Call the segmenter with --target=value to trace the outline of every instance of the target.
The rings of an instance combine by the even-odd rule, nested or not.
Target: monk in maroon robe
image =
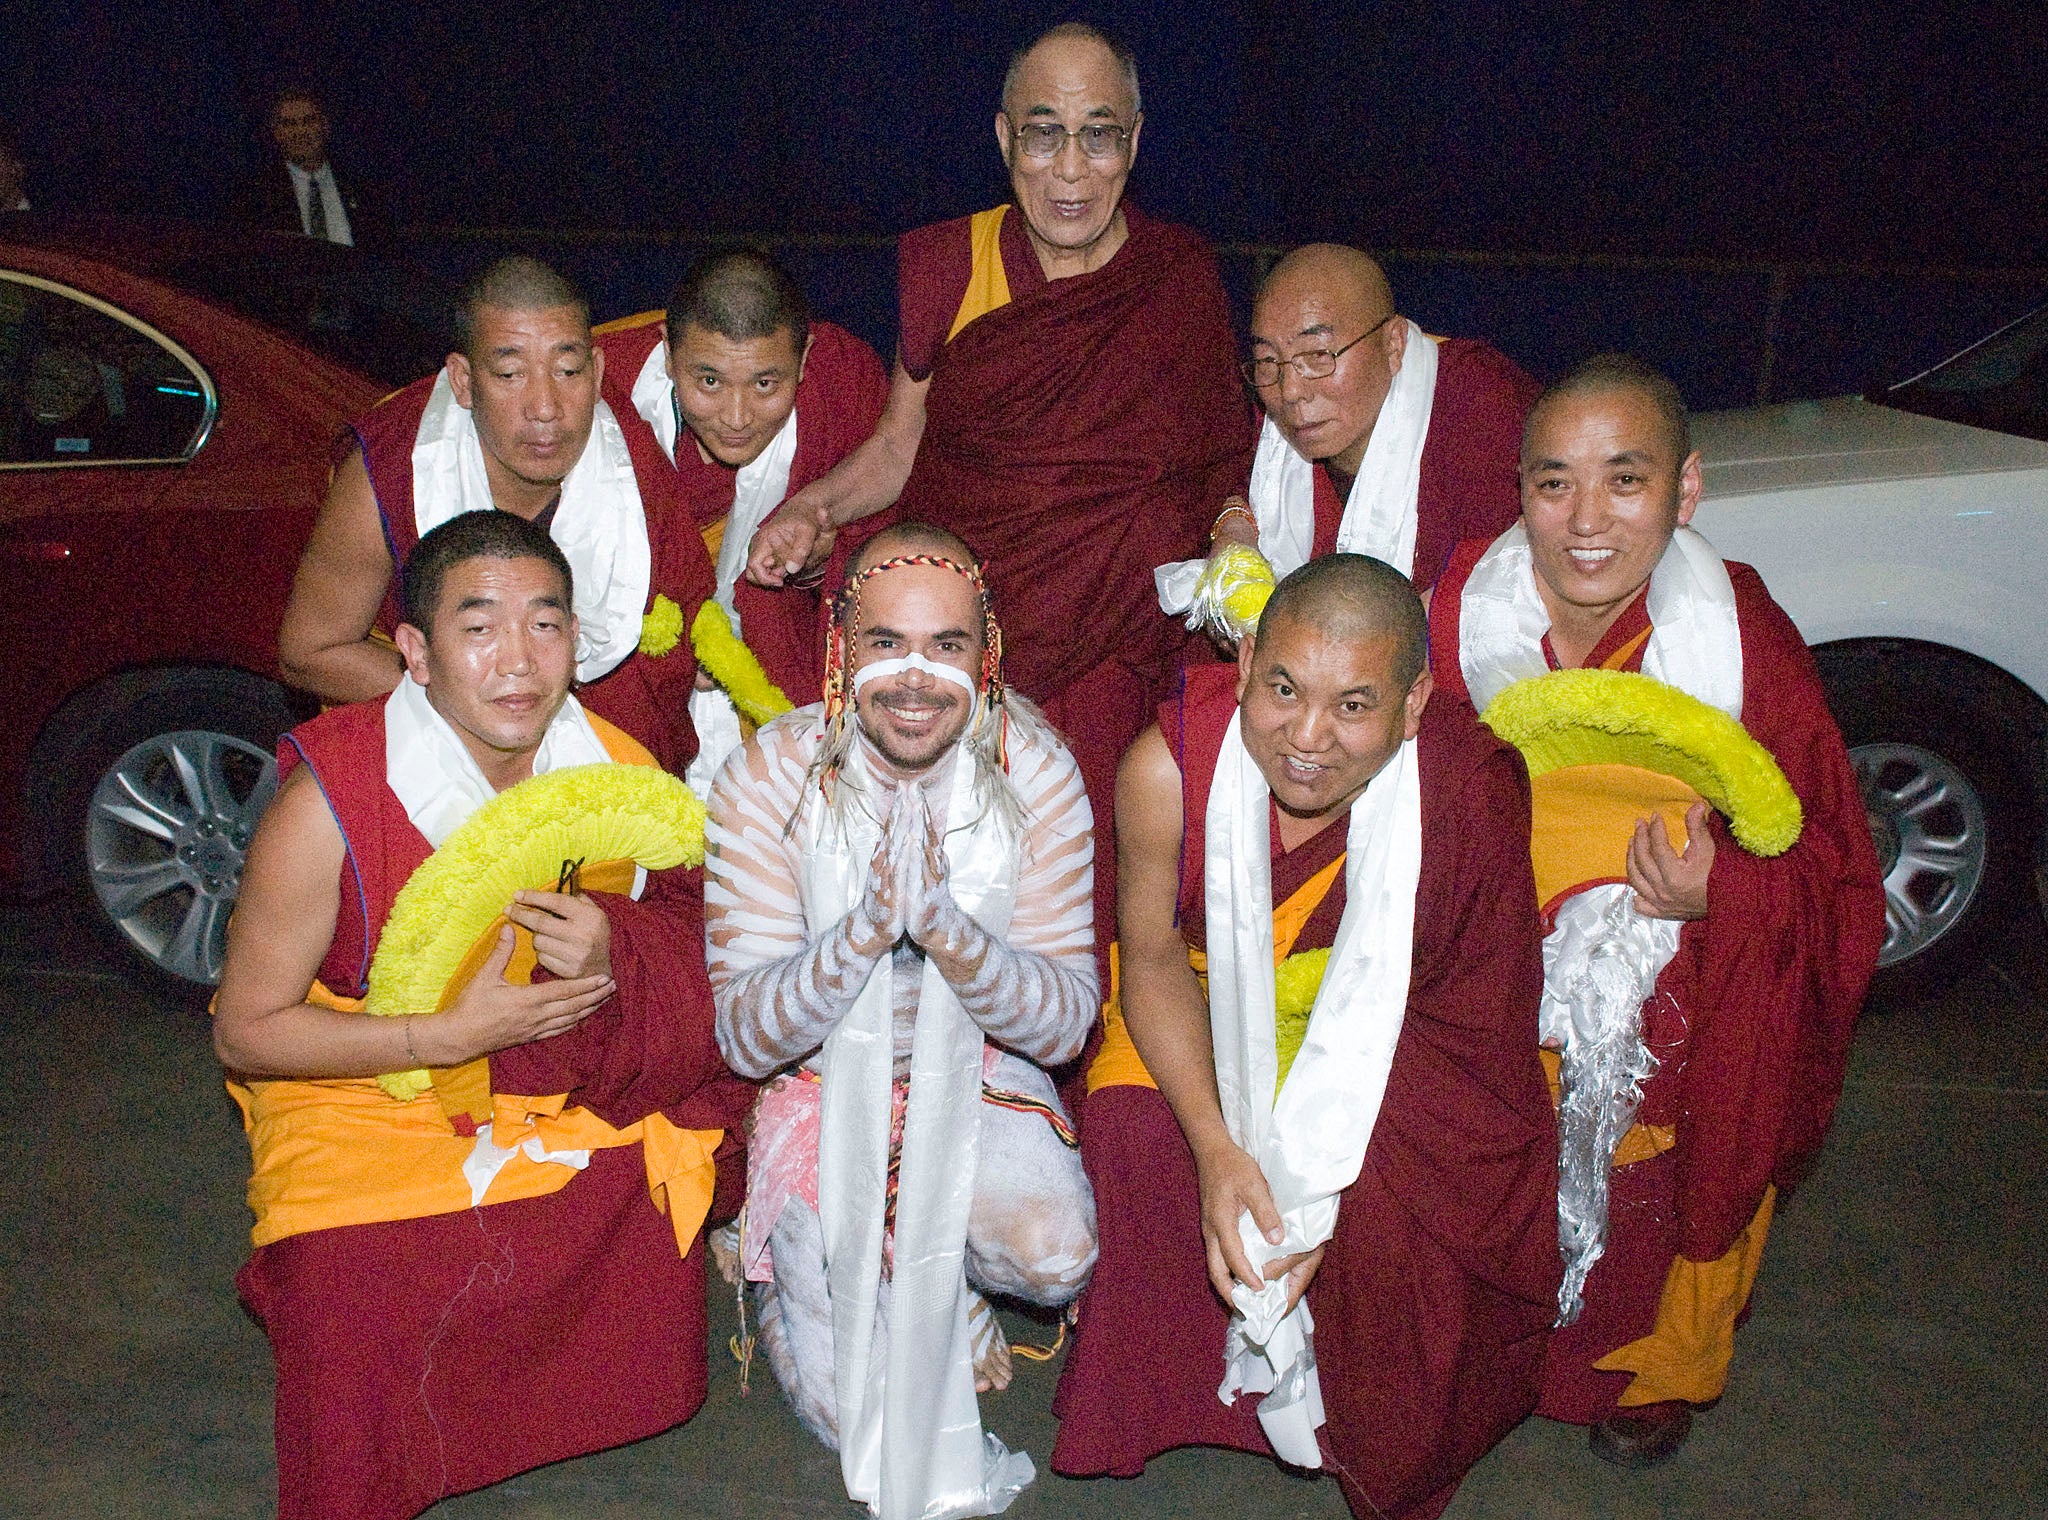
[[[1794,846],[1769,860],[1743,849],[1719,815],[1695,803],[1681,852],[1660,820],[1638,824],[1627,865],[1640,913],[1682,920],[1677,950],[1642,1009],[1642,1038],[1656,1064],[1613,1161],[1606,1247],[1586,1282],[1581,1315],[1551,1341],[1540,1413],[1591,1427],[1594,1451],[1623,1465],[1644,1466],[1673,1454],[1689,1432],[1692,1411],[1719,1398],[1779,1191],[1797,1180],[1824,1137],[1840,1092],[1853,1028],[1883,933],[1880,877],[1859,790],[1806,645],[1750,566],[1726,564],[1740,641],[1740,722],[1777,762],[1802,806],[1803,826]],[[1550,622],[1537,659],[1553,668],[1641,669],[1655,632],[1648,611],[1650,580],[1699,500],[1701,476],[1675,387],[1632,359],[1592,359],[1547,391],[1531,415],[1522,457],[1524,521],[1535,591]],[[1440,702],[1465,700],[1479,667],[1469,665],[1466,588],[1489,542],[1461,544],[1431,598],[1431,646]]]
[[[299,567],[280,633],[280,663],[286,678],[329,704],[365,700],[390,692],[403,666],[390,638],[398,623],[397,573],[422,531],[455,512],[493,507],[542,524],[583,564],[583,635],[604,645],[579,661],[580,699],[647,747],[664,767],[679,771],[696,752],[688,705],[697,667],[687,638],[658,650],[640,648],[642,616],[662,597],[678,606],[685,622],[711,593],[712,571],[701,540],[678,502],[676,478],[652,433],[632,409],[613,410],[599,399],[605,361],[593,348],[587,303],[573,285],[535,260],[511,257],[490,266],[466,290],[458,316],[458,345],[441,371],[389,395],[357,423]],[[617,573],[610,588],[601,579],[635,558],[612,550],[620,534],[647,543],[646,586]],[[617,452],[603,486],[585,488],[608,452]],[[447,468],[422,472],[422,450],[435,450]],[[436,499],[418,500],[416,483],[428,479]],[[574,495],[569,521],[557,521],[566,493]]]
[[[780,264],[764,253],[741,248],[708,255],[691,265],[672,292],[666,309],[602,325],[596,343],[605,356],[604,396],[616,414],[637,413],[673,462],[680,504],[700,531],[713,564],[718,564],[728,531],[739,535],[728,560],[737,569],[753,531],[786,497],[825,475],[873,433],[889,387],[881,361],[869,345],[837,324],[813,319],[802,290]],[[823,678],[824,610],[817,583],[772,588],[720,573],[717,594],[731,597],[745,641],[775,682],[800,705],[816,696]],[[793,440],[777,440],[785,427],[793,428]]]
[[[1289,253],[1267,274],[1254,304],[1248,376],[1263,407],[1261,449],[1288,448],[1312,464],[1313,557],[1335,551],[1348,500],[1364,471],[1402,469],[1405,451],[1420,447],[1417,489],[1400,504],[1415,516],[1408,562],[1396,564],[1422,589],[1433,585],[1455,543],[1471,537],[1493,538],[1521,513],[1517,465],[1523,420],[1540,387],[1522,368],[1483,341],[1428,338],[1397,310],[1383,269],[1365,253],[1342,245],[1312,244]],[[1415,383],[1427,389],[1427,426],[1418,440],[1388,436],[1373,453],[1375,433],[1413,342],[1433,345],[1434,379]],[[1242,498],[1248,509],[1220,517],[1213,541],[1260,547],[1260,523],[1305,503]],[[1285,575],[1295,563],[1276,558],[1275,569]]]
[[[702,1233],[722,1131],[736,1135],[752,1090],[730,1075],[715,1049],[702,947],[701,887],[693,870],[654,871],[633,896],[631,862],[583,895],[520,893],[494,952],[444,1010],[385,1018],[362,1012],[370,966],[399,891],[433,851],[415,818],[419,779],[461,747],[490,785],[513,785],[566,726],[602,758],[651,767],[647,750],[566,698],[573,646],[565,561],[533,526],[496,513],[462,516],[429,536],[419,554],[466,534],[438,568],[433,613],[399,629],[413,673],[394,697],[330,710],[280,744],[281,788],[253,843],[217,1004],[216,1041],[252,1140],[256,1248],[237,1285],[274,1347],[279,1514],[291,1520],[407,1520],[442,1498],[554,1461],[656,1433],[689,1417],[704,1399],[707,1373]],[[431,1091],[400,1102],[373,1076],[432,1066]],[[526,986],[507,965],[515,953],[542,968]],[[426,695],[393,717],[421,674]],[[483,1188],[469,1170],[501,1157]]]
[[[994,127],[1013,189],[1012,203],[906,234],[899,247],[901,333],[890,397],[874,437],[831,474],[793,497],[755,538],[748,574],[770,585],[820,563],[837,528],[900,502],[904,513],[959,533],[981,558],[1007,633],[1006,673],[1067,737],[1090,795],[1097,829],[1097,943],[1113,937],[1113,798],[1115,766],[1168,684],[1185,631],[1159,613],[1152,575],[1156,566],[1196,555],[1223,500],[1242,483],[1252,437],[1249,411],[1234,373],[1234,340],[1212,250],[1192,231],[1147,218],[1123,201],[1143,122],[1132,57],[1086,25],[1056,26],[1014,59]]]
[[[1421,613],[1407,584],[1382,564],[1339,554],[1295,574],[1328,580],[1345,607],[1279,592],[1237,666],[1196,666],[1123,765],[1120,983],[1081,1124],[1083,1159],[1096,1192],[1100,1253],[1054,1408],[1062,1423],[1052,1465],[1064,1474],[1133,1476],[1164,1450],[1199,1443],[1270,1455],[1251,1396],[1221,1402],[1231,1278],[1256,1286],[1257,1269],[1232,1259],[1241,1208],[1264,1228],[1274,1207],[1256,1164],[1223,1133],[1203,995],[1188,966],[1206,948],[1205,825],[1213,776],[1231,719],[1244,701],[1243,743],[1270,784],[1275,957],[1331,947],[1344,914],[1348,809],[1407,732],[1418,744],[1422,849],[1405,1016],[1357,1180],[1341,1193],[1334,1235],[1305,1262],[1285,1257],[1265,1270],[1305,1278],[1325,1410],[1324,1456],[1356,1513],[1424,1518],[1439,1513],[1470,1466],[1533,1408],[1559,1273],[1554,1230],[1556,1143],[1541,1072],[1527,1045],[1541,975],[1531,879],[1517,835],[1528,811],[1521,761],[1456,705],[1430,703],[1423,666]],[[1409,600],[1402,633],[1360,628],[1359,566]]]

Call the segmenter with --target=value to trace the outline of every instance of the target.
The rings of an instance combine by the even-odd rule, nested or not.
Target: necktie
[[[309,198],[307,224],[307,235],[318,240],[327,240],[329,236],[324,192],[320,178],[316,175],[309,177],[308,192]]]

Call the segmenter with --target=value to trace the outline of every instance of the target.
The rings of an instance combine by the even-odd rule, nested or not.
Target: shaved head
[[[1358,248],[1333,243],[1317,243],[1301,246],[1284,255],[1269,271],[1260,286],[1256,301],[1263,302],[1270,290],[1298,283],[1310,284],[1379,313],[1393,310],[1393,297],[1387,277],[1378,262]]]
[[[1530,440],[1538,435],[1538,415],[1553,410],[1556,402],[1618,392],[1634,394],[1648,402],[1662,424],[1664,440],[1675,463],[1682,463],[1692,452],[1688,412],[1677,386],[1667,376],[1633,355],[1609,352],[1583,361],[1545,389],[1532,407],[1524,428],[1523,463],[1530,463]]]
[[[1427,624],[1421,601],[1409,579],[1382,561],[1360,554],[1338,553],[1311,560],[1280,581],[1260,617],[1258,638],[1283,622],[1311,628],[1333,642],[1350,643],[1392,637],[1395,641],[1394,681],[1404,690],[1413,683],[1427,665]]]
[[[576,285],[543,262],[522,254],[498,259],[482,271],[463,290],[456,311],[456,351],[480,363],[476,343],[480,312],[487,306],[513,312],[532,312],[566,308],[573,310],[588,342],[589,303]]]
[[[888,559],[915,554],[933,554],[979,570],[983,562],[963,539],[948,530],[918,521],[907,521],[885,528],[865,544],[849,571],[855,573]]]

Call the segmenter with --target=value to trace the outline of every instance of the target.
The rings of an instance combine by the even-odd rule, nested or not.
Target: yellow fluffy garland
[[[1480,717],[1490,730],[1522,752],[1532,777],[1572,765],[1627,764],[1682,780],[1728,818],[1733,837],[1749,852],[1764,857],[1780,855],[1798,839],[1803,822],[1800,802],[1774,758],[1736,719],[1666,683],[1634,672],[1584,669],[1554,672],[1515,683],[1499,694]]]
[[[668,654],[680,643],[683,629],[683,616],[680,606],[665,594],[657,592],[643,618],[638,647],[640,653],[651,658],[659,658]]]
[[[737,636],[726,610],[716,600],[707,600],[698,610],[689,634],[699,665],[725,690],[737,710],[757,727],[792,709],[794,704],[769,677],[757,658]]]
[[[703,862],[705,806],[678,778],[651,766],[599,763],[549,772],[509,788],[482,806],[418,868],[398,894],[381,935],[368,977],[366,1012],[388,1017],[439,1011],[451,978],[476,942],[520,890],[549,890],[555,886],[564,860],[604,861],[631,860],[651,871]],[[419,1097],[432,1087],[428,1071],[418,1069],[377,1078],[386,1093],[403,1101]]]
[[[1293,954],[1284,959],[1275,972],[1276,1042],[1278,1057],[1277,1096],[1304,1042],[1314,1004],[1331,954],[1329,948]]]

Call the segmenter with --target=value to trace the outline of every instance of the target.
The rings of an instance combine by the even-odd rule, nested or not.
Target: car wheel
[[[2030,757],[2039,741],[2039,706],[1996,671],[1944,650],[1888,645],[1832,647],[1817,652],[1822,676],[1861,788],[1884,883],[1887,920],[1872,999],[1892,1003],[1937,991],[1982,962],[1985,952],[2014,922],[2027,900],[2033,852]]]
[[[239,888],[244,853],[262,812],[277,789],[274,745],[293,719],[281,689],[241,671],[205,670],[167,673],[122,696],[81,751],[64,796],[66,831],[76,843],[75,876],[99,929],[141,969],[170,990],[192,994],[217,984],[221,973],[227,921]]]

